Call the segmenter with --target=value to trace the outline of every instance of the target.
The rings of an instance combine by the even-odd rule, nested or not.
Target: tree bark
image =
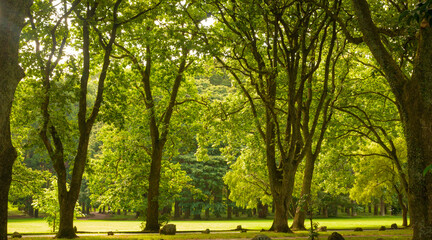
[[[384,198],[382,196],[380,199],[380,214],[381,216],[385,216],[386,215],[385,206]]]
[[[403,200],[403,196],[401,192],[399,190],[396,185],[393,185],[394,188],[397,194],[398,202],[402,209],[402,213],[403,221],[402,226],[407,227],[408,225],[408,219],[407,217],[408,213],[408,209],[406,205]]]
[[[159,228],[160,228],[158,220],[159,210],[159,200],[158,202],[159,194],[160,172],[161,167],[162,155],[162,151],[157,144],[156,146],[153,146],[152,160],[150,173],[149,180],[149,184],[147,210],[145,231],[152,232],[159,232]]]
[[[26,15],[32,4],[32,0],[2,0],[0,3],[0,90],[0,194],[0,240],[7,240],[7,221],[8,195],[12,178],[12,167],[17,156],[16,151],[12,144],[10,125],[10,116],[14,94],[19,82],[24,76],[24,70],[20,67],[18,58],[20,37]]]
[[[169,124],[171,119],[180,85],[183,78],[183,74],[187,67],[186,62],[189,50],[185,47],[182,52],[181,61],[176,77],[174,81],[168,105],[165,110],[165,114],[160,125],[162,130],[159,130],[159,125],[156,119],[156,112],[154,102],[152,95],[152,88],[150,82],[150,73],[152,61],[151,54],[151,50],[148,45],[146,50],[147,58],[147,64],[144,72],[142,72],[142,80],[144,87],[146,108],[150,111],[149,123],[150,133],[152,141],[151,166],[149,180],[148,203],[147,207],[146,226],[144,231],[151,232],[159,232],[158,214],[159,206],[159,191],[160,175],[163,149],[167,140],[169,129]]]
[[[375,58],[385,73],[387,80],[395,96],[402,122],[407,145],[409,190],[408,194],[411,224],[413,225],[413,240],[432,239],[432,197],[432,173],[427,173],[424,177],[422,173],[425,168],[432,163],[432,120],[432,92],[429,90],[432,89],[432,31],[431,27],[426,19],[420,19],[418,38],[417,50],[413,65],[412,77],[408,78],[399,67],[383,44],[376,26],[373,22],[369,6],[366,0],[353,0],[352,2],[358,19],[360,28],[364,36],[365,41]]]
[[[57,238],[75,238],[77,237],[74,229],[73,223],[75,206],[76,202],[76,199],[71,196],[72,197],[64,197],[60,199],[60,215],[59,230],[56,235]],[[67,193],[66,193],[67,195],[71,195]],[[61,193],[65,194],[65,192]]]
[[[179,201],[175,201],[174,208],[174,219],[179,219],[181,216],[181,212],[180,212],[181,210],[179,205]]]
[[[310,201],[310,197],[312,181],[315,162],[312,152],[309,151],[306,155],[306,158],[304,174],[302,188],[300,198],[302,202],[297,208],[294,216],[293,223],[291,228],[294,230],[306,230],[304,223],[308,209],[308,205]]]

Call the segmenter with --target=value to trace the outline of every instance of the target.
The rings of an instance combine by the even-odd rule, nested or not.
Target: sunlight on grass
[[[204,220],[200,221],[171,221],[170,223],[177,224],[177,231],[201,231],[207,229],[214,230],[226,230],[235,229],[239,225],[246,229],[255,229],[253,230],[269,229],[272,223],[271,219],[257,220],[216,220],[208,221]],[[381,226],[386,226],[388,229],[392,223],[396,223],[400,226],[402,221],[400,217],[359,217],[357,218],[343,218],[315,219],[314,221],[318,222],[320,226],[327,226],[330,232],[335,229],[353,229],[359,227],[366,229],[377,229]],[[79,232],[103,232],[112,231],[116,232],[135,231],[141,231],[141,221],[101,220],[75,220],[75,224]],[[9,219],[8,224],[8,232],[11,233],[15,231],[22,233],[51,233],[51,230],[46,222],[42,219],[31,219],[26,218],[22,219]],[[309,221],[307,220],[305,224],[309,227]]]

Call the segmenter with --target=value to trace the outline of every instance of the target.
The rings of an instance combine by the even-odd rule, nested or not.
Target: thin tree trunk
[[[177,201],[175,201],[174,208],[174,217],[175,219],[179,219],[181,216],[179,202]]]
[[[401,192],[397,187],[396,185],[393,185],[393,187],[395,190],[397,194],[398,202],[402,209],[402,213],[403,221],[402,226],[407,227],[408,225],[408,218],[407,220],[408,209],[406,205],[403,200],[403,196]]]
[[[12,144],[10,126],[10,116],[13,99],[17,85],[24,76],[24,72],[20,66],[18,61],[19,43],[21,33],[26,15],[33,1],[28,0],[2,0],[0,3],[0,90],[0,240],[7,240],[7,219],[8,197],[10,186],[12,179],[12,167],[17,156],[16,151]]]

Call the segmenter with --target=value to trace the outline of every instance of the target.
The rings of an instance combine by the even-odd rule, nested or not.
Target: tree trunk
[[[32,3],[30,0],[2,0],[0,3],[0,90],[0,240],[7,239],[7,221],[8,195],[12,178],[12,167],[17,155],[16,151],[12,144],[10,126],[10,116],[13,99],[17,85],[24,76],[24,72],[18,63],[19,43],[21,32],[24,25],[24,19]]]
[[[268,206],[266,203],[264,206],[260,200],[258,200],[257,209],[258,214],[258,218],[266,218],[268,214]]]
[[[228,198],[227,203],[228,206],[227,207],[227,219],[232,219],[232,207],[231,202]]]
[[[292,194],[294,186],[295,174],[297,170],[297,166],[290,164],[291,165],[286,167],[281,181],[279,178],[271,178],[271,186],[272,194],[274,202],[275,210],[274,220],[270,230],[277,232],[285,232],[292,233],[292,232],[288,225],[288,220],[289,206],[292,199]]]
[[[175,219],[179,219],[181,216],[179,202],[177,201],[175,201],[174,208],[174,217]]]
[[[375,202],[374,207],[374,216],[377,216],[378,214],[378,206]]]
[[[160,172],[161,168],[162,154],[162,148],[158,145],[153,145],[152,152],[152,159],[149,180],[148,202],[147,206],[146,225],[144,231],[149,232],[159,232],[160,227],[158,222],[159,206],[159,200],[158,202],[159,194]]]
[[[304,174],[302,188],[300,198],[301,203],[297,207],[293,221],[292,228],[294,230],[306,230],[304,223],[308,209],[308,205],[310,201],[310,197],[312,181],[315,162],[315,160],[311,151],[307,151],[306,158]]]
[[[432,87],[432,29],[427,19],[420,19],[419,30],[417,37],[418,41],[417,48],[412,69],[412,74],[411,78],[407,77],[390,54],[382,42],[377,28],[373,22],[369,6],[366,0],[353,0],[352,2],[359,21],[359,25],[364,37],[364,39],[375,58],[385,73],[388,82],[395,96],[402,122],[407,145],[409,189],[408,194],[411,224],[413,225],[413,240],[432,239],[432,194],[432,173],[427,173],[424,177],[422,173],[426,167],[432,163],[432,93],[430,90]]]
[[[60,217],[59,230],[56,235],[56,238],[76,238],[77,236],[74,229],[73,223],[75,206],[77,199],[75,199],[66,192],[64,190],[61,194],[59,191],[59,196],[63,196],[65,197],[59,199],[60,207]]]
[[[210,219],[210,210],[211,209],[207,208],[205,210],[205,219],[208,219],[206,220]]]
[[[403,196],[399,190],[398,190],[396,185],[394,185],[394,187],[396,191],[398,199],[398,202],[402,209],[402,213],[403,221],[402,226],[407,227],[408,225],[408,221],[407,217],[408,213],[408,209],[406,205],[403,200]]]
[[[184,210],[185,214],[184,217],[185,219],[189,219],[190,217],[191,211],[190,207],[186,207],[185,212]]]
[[[402,226],[407,227],[408,225],[408,210],[406,206],[405,207],[405,203],[402,207],[402,213],[403,221]]]

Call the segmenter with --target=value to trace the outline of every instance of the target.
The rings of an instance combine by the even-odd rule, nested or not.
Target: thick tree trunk
[[[149,183],[148,200],[146,220],[146,225],[144,231],[149,232],[159,232],[160,227],[158,222],[159,206],[159,191],[160,175],[162,156],[162,149],[158,144],[153,146],[152,153],[152,160],[149,178]]]
[[[431,146],[432,134],[431,130],[432,128],[432,115],[430,109],[418,108],[417,114],[410,112],[410,117],[407,122],[406,127],[407,142],[408,146],[409,176],[409,187],[410,193],[408,197],[410,214],[410,220],[414,230],[413,239],[432,239],[432,173],[427,173],[426,177],[423,177],[422,172],[428,164],[432,164],[432,150]],[[422,126],[420,128],[416,127],[416,125]]]
[[[408,159],[409,193],[408,197],[409,201],[410,219],[414,230],[413,239],[432,239],[432,173],[427,173],[424,177],[422,173],[425,168],[432,163],[432,94],[430,90],[432,86],[432,31],[431,27],[427,21],[423,21],[419,36],[419,42],[412,80],[405,84],[402,100],[404,100],[402,110],[402,117],[407,145]]]
[[[7,221],[8,195],[12,178],[12,167],[17,155],[16,151],[12,144],[10,126],[10,116],[12,103],[16,88],[20,80],[24,77],[24,73],[18,62],[19,42],[22,29],[24,25],[24,19],[32,3],[30,0],[2,0],[0,3],[0,90],[0,240],[7,239]]]
[[[302,202],[297,207],[293,221],[292,228],[294,230],[306,230],[304,223],[306,218],[306,214],[308,210],[308,205],[310,201],[310,197],[312,181],[315,162],[312,152],[309,151],[306,155],[306,160],[303,181],[302,188],[300,198]]]
[[[274,220],[270,230],[277,232],[285,232],[292,233],[291,229],[289,228],[288,223],[289,206],[292,199],[292,194],[294,186],[295,174],[298,166],[290,164],[291,165],[286,167],[281,182],[278,178],[273,179],[273,183],[271,185],[272,190],[272,194],[274,202],[275,211]]]
[[[280,197],[282,198],[278,198],[274,199],[275,205],[275,213],[273,222],[271,227],[270,230],[277,232],[292,232],[288,226],[288,211],[287,198],[285,197]]]
[[[0,198],[0,240],[7,240],[7,230],[8,208],[8,195],[11,182],[12,178],[12,166],[14,161],[16,157],[16,150],[12,147],[12,143],[5,145],[3,140],[3,136],[1,136],[1,146],[2,148],[0,154],[0,158],[2,162],[0,166],[0,193],[1,191]],[[7,145],[8,149],[4,149]],[[1,131],[3,132],[3,128]]]
[[[432,29],[429,23],[426,19],[420,19],[417,49],[411,78],[407,77],[399,67],[398,64],[392,57],[382,42],[377,28],[373,22],[369,6],[366,0],[353,0],[352,2],[358,18],[360,28],[364,36],[364,39],[375,58],[385,73],[388,82],[396,98],[404,129],[405,136],[407,144],[409,189],[408,194],[411,224],[413,225],[413,240],[432,239],[432,174],[428,173],[424,177],[422,173],[426,167],[432,163],[432,91]]]
[[[60,201],[60,217],[59,230],[57,234],[56,233],[56,238],[76,238],[77,236],[74,230],[73,222],[74,216],[74,212],[76,201],[70,194],[64,192],[59,194],[64,196]]]

